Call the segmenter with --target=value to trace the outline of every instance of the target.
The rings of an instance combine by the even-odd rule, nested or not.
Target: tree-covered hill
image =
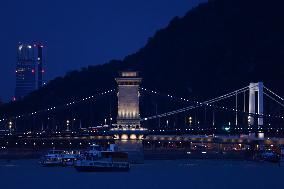
[[[119,61],[115,60],[99,66],[92,66],[68,73],[63,77],[57,78],[51,81],[43,88],[34,92],[21,101],[4,105],[0,109],[0,116],[13,115],[22,112],[33,111],[48,106],[62,104],[70,100],[94,94],[105,89],[115,88],[115,83],[114,79],[118,71],[129,69],[140,71],[143,78],[143,86],[160,91],[190,98],[201,100],[216,96],[247,85],[251,82],[263,81],[268,86],[274,89],[278,94],[284,94],[283,84],[284,80],[284,27],[283,23],[284,17],[284,1],[244,0],[211,0],[189,11],[183,18],[174,18],[167,27],[156,32],[146,45],[137,52],[128,56],[123,60]]]

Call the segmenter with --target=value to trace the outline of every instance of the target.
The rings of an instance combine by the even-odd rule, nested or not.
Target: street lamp
[[[71,127],[74,128],[74,123],[75,125],[76,118],[73,118]]]
[[[189,124],[192,125],[192,117],[190,115],[189,120]]]
[[[68,120],[66,120],[67,131],[69,131],[69,127],[70,121]]]
[[[9,121],[8,126],[11,134],[12,130],[12,125],[13,125],[12,121]]]

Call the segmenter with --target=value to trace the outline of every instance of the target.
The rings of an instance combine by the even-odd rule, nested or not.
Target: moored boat
[[[47,154],[43,156],[40,162],[42,166],[61,166],[62,164],[62,154],[66,153],[62,150],[49,150]]]
[[[279,157],[275,152],[271,151],[265,151],[267,152],[263,152],[261,155],[261,158],[265,161],[276,163],[279,162]]]
[[[102,172],[121,171],[121,172],[125,171],[129,171],[130,167],[130,164],[127,162],[114,162],[110,160],[106,160],[103,159],[99,160],[80,160],[76,162],[75,166],[74,166],[77,171],[82,172]]]
[[[74,151],[70,152],[62,150],[49,150],[47,154],[43,156],[40,163],[44,166],[73,166],[75,161],[77,160],[78,156],[79,155],[73,152]]]
[[[73,166],[75,162],[79,156],[76,154],[71,153],[67,152],[68,153],[62,154],[62,166]]]
[[[89,172],[96,171],[129,171],[130,167],[130,163],[128,161],[128,155],[126,152],[122,152],[116,151],[115,145],[110,145],[109,149],[105,151],[101,150],[103,149],[97,145],[93,144],[92,146],[91,144],[91,149],[84,154],[83,155],[80,159],[76,160],[74,168],[78,171],[85,171]]]

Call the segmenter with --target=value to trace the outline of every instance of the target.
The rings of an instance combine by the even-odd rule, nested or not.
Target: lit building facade
[[[36,48],[37,54],[36,60],[37,64],[37,88],[41,88],[43,85],[43,77],[44,73],[43,64],[43,45],[38,44],[33,46]]]
[[[42,86],[43,72],[44,72],[42,64],[42,45],[38,45],[22,44],[20,43],[18,46],[17,53],[16,76],[15,100],[17,100],[21,99],[33,91],[41,87]]]
[[[118,99],[118,108],[117,121],[117,125],[118,127],[127,128],[140,128],[140,123],[139,102],[139,87],[142,80],[143,79],[138,76],[138,72],[130,71],[120,72],[120,77],[116,78],[116,81],[118,85],[118,91],[117,95]]]

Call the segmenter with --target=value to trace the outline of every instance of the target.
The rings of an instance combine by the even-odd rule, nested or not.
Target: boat
[[[81,158],[81,159],[76,160],[75,165],[75,169],[80,172],[89,172],[116,171],[129,171],[130,169],[130,164],[128,161],[128,154],[125,152],[120,152],[116,150],[116,146],[113,144],[110,145],[109,149],[108,149],[104,151],[99,145],[93,144],[92,144],[90,150],[84,153],[84,154]]]
[[[62,164],[62,154],[66,153],[62,150],[51,150],[49,151],[48,151],[46,155],[43,156],[40,162],[42,166],[61,166]]]
[[[271,151],[265,151],[267,152],[263,152],[261,155],[261,158],[265,161],[276,163],[279,162],[279,157],[275,152]]]
[[[104,150],[103,149],[101,146],[94,143],[90,145],[90,149],[88,150],[84,153],[82,153],[82,157],[86,156],[89,157],[106,158],[110,158],[114,161],[128,161],[128,153],[124,152],[118,151],[117,146],[114,144],[110,144],[108,149]]]
[[[77,154],[72,151],[71,152],[62,150],[49,150],[46,155],[43,156],[41,160],[41,164],[44,166],[73,166],[75,161],[77,160],[78,156],[78,154]]]
[[[72,166],[76,163],[74,162],[79,158],[79,154],[73,153],[73,150],[71,153],[69,152],[62,154],[62,166]]]
[[[88,160],[84,159],[86,160],[82,160],[76,161],[76,162],[75,166],[74,166],[77,171],[82,172],[104,172],[119,171],[123,172],[124,171],[129,171],[130,169],[130,163],[128,162],[115,162],[109,159],[90,160]]]
[[[280,166],[284,166],[284,147],[282,147],[281,150],[279,164]]]

